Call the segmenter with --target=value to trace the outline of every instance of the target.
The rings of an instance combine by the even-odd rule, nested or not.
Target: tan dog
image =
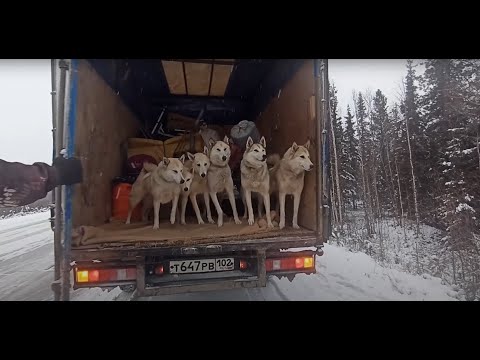
[[[210,198],[207,180],[207,176],[210,165],[210,160],[208,156],[208,149],[205,145],[203,154],[200,152],[195,154],[187,153],[188,159],[184,165],[184,169],[187,169],[192,179],[192,181],[188,190],[182,192],[181,215],[181,224],[185,224],[185,212],[188,199],[189,197],[197,217],[198,224],[204,224],[197,202],[197,194],[203,194],[205,204],[207,212],[207,218],[209,223],[214,223],[211,213],[210,202]]]
[[[218,217],[217,223],[219,227],[223,226],[223,212],[216,194],[226,191],[232,208],[235,224],[241,224],[237,211],[234,193],[234,185],[231,170],[228,164],[231,154],[228,137],[226,135],[222,141],[216,141],[210,139],[209,144],[210,150],[209,152],[210,166],[207,177],[209,193],[217,211]]]
[[[259,143],[254,143],[251,137],[247,139],[246,147],[240,167],[241,173],[242,199],[243,197],[246,201],[246,209],[244,218],[248,211],[248,221],[249,225],[254,225],[254,217],[252,205],[252,193],[257,193],[261,195],[257,197],[259,212],[261,211],[260,200],[260,196],[262,197],[266,209],[267,227],[273,227],[270,215],[270,203],[269,180],[269,172],[266,160],[267,159],[266,150],[266,141],[264,137],[261,138]]]
[[[293,195],[294,209],[292,225],[294,229],[299,229],[298,222],[298,212],[300,200],[304,185],[304,175],[306,171],[312,170],[314,166],[310,159],[309,149],[310,145],[309,139],[303,146],[299,146],[294,142],[290,148],[285,153],[282,159],[277,162],[270,171],[270,193],[278,193],[278,201],[280,208],[280,219],[279,226],[282,230],[285,226],[285,201],[286,195]],[[278,157],[272,157],[273,160]]]
[[[133,185],[130,195],[130,207],[127,219],[126,224],[130,223],[132,211],[144,198],[144,218],[146,211],[149,206],[149,202],[153,201],[154,215],[154,222],[153,229],[159,229],[159,221],[160,205],[172,202],[172,208],[170,218],[171,225],[175,223],[175,219],[180,193],[180,189],[179,185],[185,182],[182,172],[185,157],[183,155],[180,159],[174,158],[168,158],[164,157],[158,166],[150,163],[145,163],[144,166],[146,173],[139,176]]]

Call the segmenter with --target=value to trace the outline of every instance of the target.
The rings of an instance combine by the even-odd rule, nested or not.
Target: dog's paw
[[[181,225],[186,225],[186,224],[185,220],[181,220]]]
[[[298,224],[294,224],[291,226],[295,229],[300,229],[300,226]]]
[[[127,225],[131,224],[130,223],[130,220],[128,220],[124,223]]]
[[[217,224],[218,227],[222,227],[223,225],[223,221],[219,221]]]
[[[216,222],[212,219],[214,218],[208,218],[208,222],[211,224],[214,224]]]
[[[201,225],[205,224],[204,223],[204,222],[201,218],[199,221],[198,219],[198,224]]]
[[[249,218],[248,221],[248,223],[251,227],[253,225],[255,221],[254,220],[253,218]]]
[[[285,227],[285,222],[280,222],[279,224],[279,228],[282,229]]]
[[[172,226],[173,225],[175,224],[175,218],[170,218],[170,222]]]
[[[235,218],[235,224],[239,225],[243,223],[242,222],[241,220],[237,218],[236,220]]]
[[[153,226],[153,230],[158,230],[159,229],[159,225],[157,224]]]
[[[273,228],[274,226],[272,222],[268,222],[270,223],[267,223],[267,227],[269,228]]]

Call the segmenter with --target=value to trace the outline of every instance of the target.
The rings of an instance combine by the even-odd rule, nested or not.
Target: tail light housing
[[[290,257],[277,258],[277,259],[272,258],[266,259],[266,271],[269,272],[291,270],[304,270],[313,269],[315,266],[315,259],[313,254],[312,256]]]
[[[93,268],[83,269],[76,268],[75,273],[75,281],[80,284],[95,283],[103,283],[121,281],[129,281],[136,280],[136,267],[122,268],[96,269]]]

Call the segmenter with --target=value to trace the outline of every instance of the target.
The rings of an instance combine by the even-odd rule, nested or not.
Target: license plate
[[[175,274],[198,273],[214,272],[223,271],[227,271],[234,270],[234,258],[218,258],[216,259],[204,259],[192,260],[174,261],[170,261],[170,273]]]

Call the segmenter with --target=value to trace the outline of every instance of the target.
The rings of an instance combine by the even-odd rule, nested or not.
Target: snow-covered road
[[[235,300],[256,301],[270,300],[274,301],[295,300],[440,300],[456,300],[456,294],[450,287],[441,284],[441,280],[427,275],[416,276],[380,266],[370,257],[362,253],[352,253],[340,247],[325,245],[324,256],[317,258],[317,273],[312,275],[298,275],[292,283],[285,279],[270,279],[266,288],[254,289],[245,289],[166,296],[141,299],[145,300]],[[0,300],[53,300],[53,294],[50,287],[53,277],[53,234],[50,228],[48,211],[39,213],[0,220]],[[72,292],[71,300],[124,300],[130,298],[117,288],[109,292],[98,289],[83,289]]]

